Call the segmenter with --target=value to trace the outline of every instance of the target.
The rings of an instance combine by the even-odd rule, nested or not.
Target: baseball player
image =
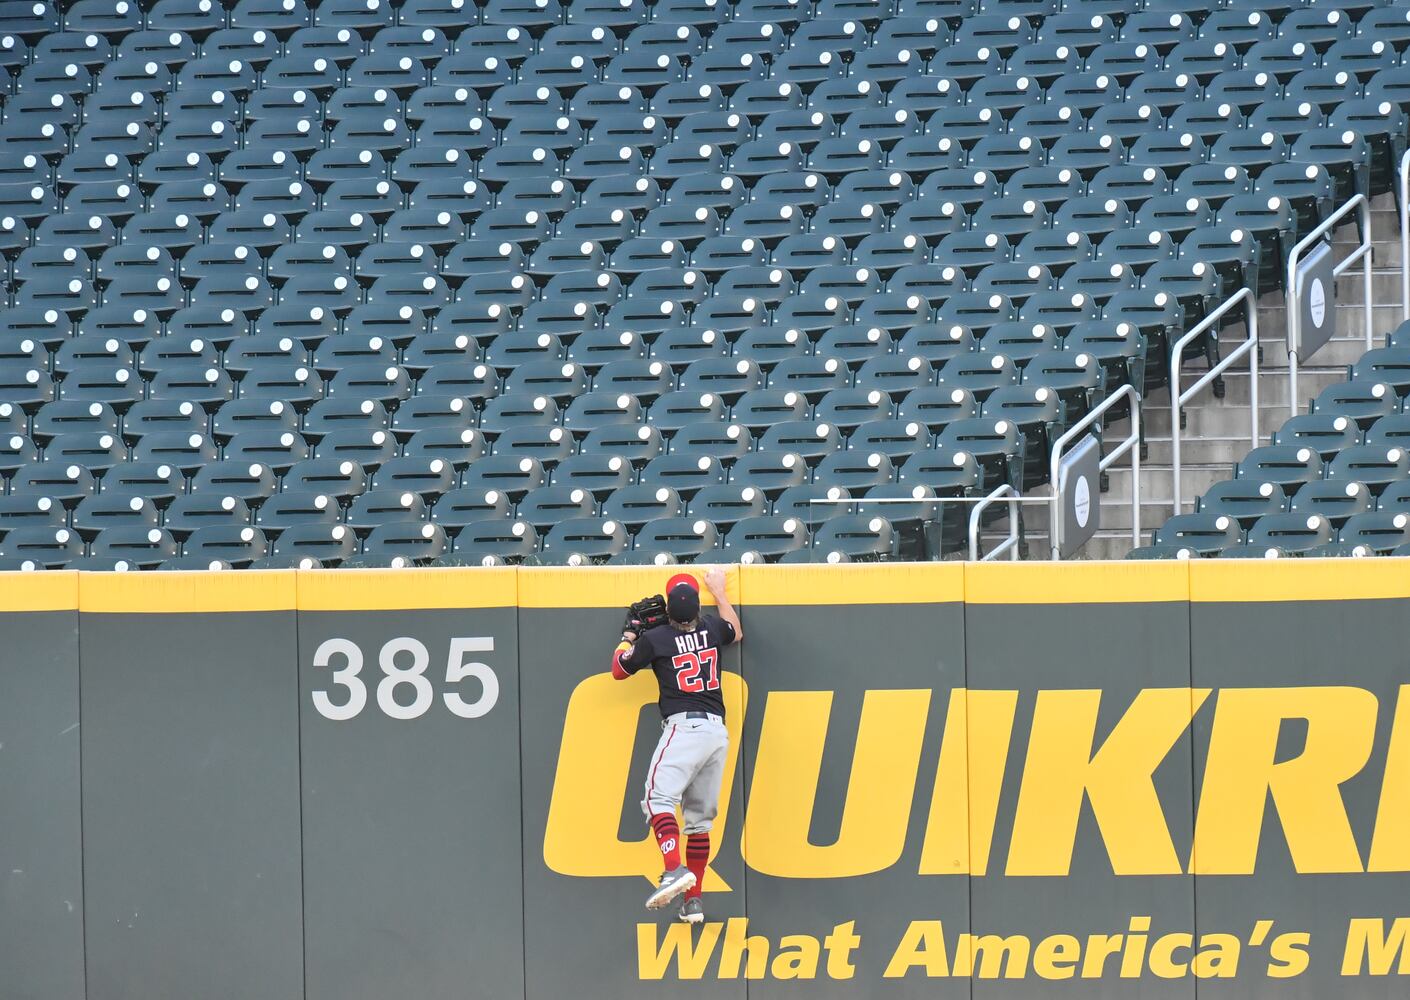
[[[721,686],[720,649],[743,638],[739,617],[726,597],[724,570],[712,569],[705,574],[705,584],[717,603],[718,614],[701,614],[698,585],[690,574],[679,574],[668,581],[664,621],[649,613],[637,614],[649,601],[633,605],[621,640],[612,657],[612,676],[623,680],[642,669],[652,669],[658,683],[663,732],[647,770],[643,806],[663,857],[664,871],[645,905],[658,911],[684,895],[677,918],[688,924],[705,920],[700,894],[710,850],[710,831],[717,813],[728,743]],[[675,814],[681,805],[686,836],[684,866],[681,862],[680,833]]]

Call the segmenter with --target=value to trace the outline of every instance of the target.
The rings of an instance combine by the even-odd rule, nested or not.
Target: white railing
[[[968,522],[970,560],[987,561],[1009,551],[1011,560],[1018,560],[1019,527],[1017,513],[1020,504],[1051,504],[1048,496],[1022,497],[1011,484],[1005,483],[985,497],[942,496],[869,498],[864,497],[822,498],[811,498],[807,504],[859,506],[866,505],[916,505],[971,504],[975,505]],[[1004,540],[987,554],[981,557],[978,552],[982,527],[978,519],[983,510],[1001,499],[1009,505],[1009,520],[1008,533]]]
[[[1173,513],[1178,515],[1182,512],[1180,411],[1193,396],[1221,375],[1228,367],[1245,354],[1249,354],[1251,430],[1251,447],[1258,447],[1259,434],[1257,302],[1251,289],[1244,286],[1176,342],[1171,349],[1169,379],[1170,403]],[[1245,305],[1245,340],[1189,388],[1181,391],[1181,363],[1185,347],[1222,319],[1224,315],[1240,304]]]
[[[1366,346],[1368,350],[1373,347],[1372,280],[1372,249],[1370,204],[1365,195],[1358,193],[1351,197],[1325,220],[1294,246],[1288,258],[1285,283],[1290,402],[1291,415],[1298,413],[1297,383],[1298,375],[1298,354],[1300,327],[1299,288],[1295,287],[1297,264],[1305,250],[1320,240],[1334,228],[1339,221],[1355,209],[1360,208],[1361,224],[1361,240],[1356,249],[1333,268],[1333,277],[1339,277],[1359,260],[1363,263],[1363,300]],[[1404,165],[1402,161],[1402,192],[1405,184]],[[1402,265],[1402,286],[1407,281]],[[1405,211],[1402,204],[1402,220]]]
[[[1132,481],[1131,494],[1133,547],[1140,543],[1140,411],[1140,397],[1134,386],[1125,384],[1075,424],[1054,443],[1049,461],[1049,496],[1022,497],[1012,484],[1004,483],[984,497],[846,498],[811,498],[809,504],[838,504],[842,505],[971,503],[975,505],[968,519],[969,556],[971,561],[989,561],[1007,553],[1010,560],[1018,560],[1020,539],[1018,511],[1021,504],[1034,503],[1049,505],[1049,533],[1051,541],[1051,559],[1058,559],[1060,550],[1061,510],[1058,482],[1059,465],[1068,445],[1101,419],[1108,410],[1124,399],[1129,403],[1131,432],[1099,461],[1099,471],[1104,472],[1127,451],[1131,451]],[[983,511],[998,502],[1007,504],[1009,511],[1008,533],[1002,541],[982,557],[979,553]]]
[[[1010,483],[1004,483],[976,504],[969,517],[969,557],[971,561],[989,561],[1008,551],[1011,562],[1019,559],[1019,505],[1022,501],[1020,494]],[[1001,499],[1006,499],[1008,507],[1009,532],[1005,539],[984,556],[979,555],[980,536],[983,511]]]
[[[1410,321],[1410,150],[1406,151],[1399,165],[1399,204],[1401,255],[1402,318]]]
[[[1140,397],[1135,388],[1128,383],[1116,391],[1065,432],[1054,444],[1050,458],[1049,475],[1050,498],[1049,533],[1052,560],[1060,559],[1061,501],[1058,486],[1059,466],[1066,447],[1093,424],[1099,421],[1107,410],[1123,399],[1129,400],[1131,431],[1121,443],[1099,461],[1099,471],[1103,472],[1117,459],[1128,451],[1132,452],[1131,467],[1132,539],[1133,547],[1140,545],[1140,448]]]

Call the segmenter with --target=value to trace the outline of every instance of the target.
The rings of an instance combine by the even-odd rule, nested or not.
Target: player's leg
[[[663,859],[663,873],[657,888],[648,898],[646,905],[651,909],[660,909],[694,885],[695,876],[681,862],[681,838],[676,816],[676,809],[692,776],[697,769],[697,759],[700,748],[695,733],[685,726],[672,725],[665,729],[648,766],[642,807],[655,836]]]
[[[680,836],[676,818],[676,808],[693,771],[688,759],[681,751],[688,738],[675,725],[663,730],[660,740],[648,764],[642,805],[644,813],[656,837],[667,872],[680,866]]]
[[[697,882],[688,895],[699,896],[703,886],[704,869],[708,860],[710,848],[710,835],[718,808],[718,798],[723,767],[724,750],[720,750],[709,758],[693,780],[688,784],[682,799],[682,811],[684,822],[686,864],[696,874]]]
[[[686,836],[685,859],[687,867],[696,877],[695,885],[686,893],[679,916],[680,920],[696,924],[705,920],[701,897],[706,867],[710,856],[713,821],[717,813],[728,749],[728,738],[723,725],[713,734],[711,752],[701,760],[699,767],[686,787],[682,799],[682,809]]]

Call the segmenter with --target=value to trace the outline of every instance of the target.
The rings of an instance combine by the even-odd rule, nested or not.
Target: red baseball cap
[[[679,584],[686,584],[699,593],[699,585],[695,577],[689,573],[678,573],[671,577],[668,582],[666,588],[668,593],[672,590]]]
[[[667,583],[667,615],[672,621],[683,624],[694,621],[699,615],[700,604],[698,583],[692,575],[685,573],[674,575]]]

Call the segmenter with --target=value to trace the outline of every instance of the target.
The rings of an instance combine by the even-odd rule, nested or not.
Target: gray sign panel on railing
[[[1296,353],[1299,361],[1306,361],[1335,336],[1336,328],[1336,286],[1333,255],[1330,243],[1322,242],[1297,263],[1295,281],[1296,308],[1299,312],[1299,321],[1295,326],[1297,342],[1288,344],[1289,351]]]
[[[1061,498],[1062,518],[1059,537],[1061,558],[1067,558],[1074,554],[1099,530],[1101,509],[1100,467],[1101,455],[1100,440],[1094,435],[1089,435],[1061,457],[1057,488]]]

